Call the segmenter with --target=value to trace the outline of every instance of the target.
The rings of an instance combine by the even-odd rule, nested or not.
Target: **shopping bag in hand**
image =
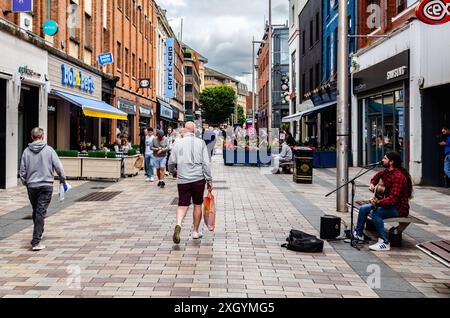
[[[216,215],[215,206],[215,198],[211,190],[210,190],[204,200],[203,216],[205,224],[208,228],[209,231],[214,231],[215,229],[215,213]]]

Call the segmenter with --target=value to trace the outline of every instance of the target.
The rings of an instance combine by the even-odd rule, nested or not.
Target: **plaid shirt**
[[[371,179],[371,184],[377,185],[380,179],[382,179],[386,187],[385,198],[379,201],[377,205],[381,207],[388,208],[395,208],[399,213],[400,217],[407,217],[409,214],[409,200],[407,179],[399,169],[394,169],[390,171],[387,169],[379,172]]]

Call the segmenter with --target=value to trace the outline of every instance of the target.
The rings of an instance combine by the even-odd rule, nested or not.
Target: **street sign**
[[[417,8],[416,13],[417,16],[422,22],[433,25],[443,24],[449,22],[450,22],[450,0],[423,0]]]
[[[12,12],[32,12],[33,10],[33,0],[12,0]]]
[[[103,66],[108,64],[112,64],[113,62],[113,55],[110,51],[109,53],[103,53],[98,56],[98,59],[99,65]]]
[[[150,79],[142,79],[138,82],[140,82],[140,88],[150,88]]]
[[[54,36],[58,31],[58,25],[55,21],[51,20],[47,20],[44,24],[43,26],[43,30],[44,34],[45,34],[49,36]]]

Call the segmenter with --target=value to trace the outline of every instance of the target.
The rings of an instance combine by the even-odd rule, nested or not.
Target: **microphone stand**
[[[367,170],[365,172],[359,173],[352,179],[347,182],[326,195],[325,197],[329,197],[332,194],[336,192],[340,189],[350,184],[352,185],[351,194],[351,226],[350,230],[351,232],[350,245],[355,248],[359,251],[361,250],[360,249],[355,242],[354,235],[354,229],[353,231],[354,224],[353,220],[354,206],[354,202],[356,187],[356,180],[366,174],[378,167],[381,165],[377,164],[372,166],[362,167]]]

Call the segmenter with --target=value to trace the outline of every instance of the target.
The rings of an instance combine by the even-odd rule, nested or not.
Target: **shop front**
[[[406,167],[409,165],[409,136],[408,132],[409,122],[409,101],[408,97],[410,72],[409,49],[354,74],[353,85],[353,90],[357,100],[357,130],[358,134],[357,147],[358,165],[367,165],[381,161],[386,153],[390,151],[396,151],[401,154]]]
[[[145,128],[149,128],[152,127],[152,122],[153,114],[152,107],[150,106],[144,105],[140,105],[139,110],[139,130],[141,134]]]
[[[47,52],[21,39],[27,35],[13,36],[6,32],[0,30],[0,41],[2,45],[0,52],[0,188],[9,188],[17,185],[19,167],[23,151],[31,141],[30,131],[35,127],[41,127],[47,132],[47,113],[46,109],[47,99],[47,84],[46,80],[48,63],[48,56]]]
[[[118,120],[117,123],[116,133],[116,137],[123,138],[127,139],[129,142],[134,143],[134,139],[136,126],[136,112],[137,108],[136,103],[130,100],[122,98],[118,98],[117,103],[117,107],[122,111],[127,114],[127,118],[124,120]]]
[[[49,144],[56,149],[86,150],[99,149],[109,144],[109,132],[107,127],[110,127],[112,119],[126,119],[126,114],[107,103],[102,100],[102,80],[100,76],[86,70],[59,57],[50,55],[49,60],[49,77],[51,89],[48,101],[48,125],[49,129],[48,138]]]
[[[174,117],[175,113],[174,108],[169,104],[159,99],[158,100],[158,117],[157,121],[158,123],[157,128],[166,132],[169,126],[173,127],[177,127],[178,125],[177,121],[179,120]],[[179,116],[179,111],[178,114]]]

